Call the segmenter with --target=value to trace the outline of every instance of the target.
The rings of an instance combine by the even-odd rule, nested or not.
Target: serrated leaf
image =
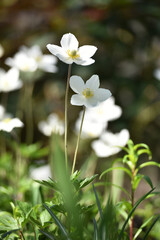
[[[43,210],[45,211],[42,211],[40,215],[40,219],[42,224],[43,227],[44,225],[44,223],[48,222],[51,218],[51,217],[47,210]]]
[[[18,206],[22,212],[23,214],[23,218],[26,219],[28,218],[32,211],[33,210],[30,204],[26,202],[16,201],[16,202]]]
[[[81,181],[80,186],[80,188],[82,188],[86,186],[92,182],[98,175],[99,174],[96,174],[91,177],[85,178],[85,179]]]

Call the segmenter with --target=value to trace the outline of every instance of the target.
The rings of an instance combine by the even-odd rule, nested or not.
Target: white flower
[[[4,49],[0,43],[0,56],[1,58],[4,54]]]
[[[7,92],[15,90],[21,88],[23,84],[21,80],[19,78],[19,73],[18,69],[14,68],[12,68],[7,72],[6,72],[2,69],[0,69],[0,92]]]
[[[110,91],[106,89],[100,88],[99,87],[100,84],[98,75],[93,75],[85,84],[82,78],[78,76],[72,76],[70,79],[70,86],[73,91],[77,93],[78,94],[74,94],[71,98],[71,104],[74,105],[81,106],[83,105],[87,107],[88,108],[97,106],[100,103],[106,100],[111,96],[111,92]]]
[[[122,113],[122,110],[120,106],[115,105],[115,101],[114,97],[111,96],[110,98],[103,102],[98,105],[98,106],[91,108],[86,109],[85,115],[85,119],[87,119],[89,121],[97,122],[102,123],[114,120],[120,117]]]
[[[13,67],[14,67],[20,70],[21,71],[28,72],[32,72],[36,71],[37,67],[37,63],[36,62],[33,58],[29,56],[25,53],[21,51],[17,53],[16,53],[14,57],[12,58],[10,57],[6,59],[5,63],[10,66]]]
[[[6,113],[0,121],[0,130],[8,132],[10,132],[15,128],[19,127],[23,127],[23,123],[19,120],[21,119],[15,118],[13,118],[9,115],[7,114]]]
[[[154,70],[154,74],[153,72],[155,78],[160,81],[160,68],[159,70],[158,68]]]
[[[81,131],[81,137],[84,138],[95,138],[100,136],[107,126],[107,123],[101,123],[93,121],[86,119],[86,116],[83,123],[82,133]],[[79,131],[81,123],[81,117],[80,117],[79,117],[76,122],[75,125],[75,130],[78,135]],[[81,114],[79,115],[81,116]]]
[[[5,111],[4,107],[1,105],[0,106],[0,120],[3,118]]]
[[[107,157],[115,154],[121,151],[121,147],[125,146],[127,143],[129,139],[129,133],[127,129],[124,129],[119,132],[121,133],[118,133],[114,134],[110,132],[106,132],[102,134],[99,140],[97,140],[93,141],[91,145],[93,149],[98,157]],[[119,147],[117,146],[121,146]]]
[[[29,174],[32,179],[41,180],[48,180],[49,177],[52,177],[51,172],[50,166],[49,165],[45,165],[45,166],[38,167],[33,169],[34,168],[30,169],[30,174]]]
[[[37,45],[35,45],[30,48],[25,47],[27,46],[23,46],[19,49],[23,52],[29,57],[35,60],[36,64],[37,64],[37,68],[41,69],[47,72],[55,72],[57,71],[57,67],[55,65],[57,62],[57,58],[49,54],[43,54],[39,46]]]
[[[91,58],[95,53],[97,49],[95,46],[89,45],[85,45],[81,47],[79,47],[79,43],[77,39],[73,34],[69,33],[63,35],[60,44],[61,42],[61,47],[57,46],[58,45],[48,44],[47,46],[48,50],[54,55],[56,56],[62,61],[68,64],[72,64],[73,62],[80,65],[89,65],[95,62],[95,60]]]
[[[43,121],[39,122],[38,127],[41,132],[45,135],[47,136],[51,136],[52,133],[54,133],[62,135],[64,134],[64,122],[61,120],[59,118],[57,114],[54,113],[49,115],[47,121]]]

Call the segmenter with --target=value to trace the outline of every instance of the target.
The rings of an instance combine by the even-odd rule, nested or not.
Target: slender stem
[[[134,218],[132,215],[131,219],[130,228],[130,240],[133,240],[133,226]],[[132,185],[131,195],[131,199],[132,209],[134,205],[134,190]],[[134,182],[135,174],[135,169],[133,169],[132,172],[132,184]]]
[[[84,118],[86,108],[84,106],[83,111],[83,113],[81,122],[79,134],[78,135],[76,147],[74,157],[72,169],[72,175],[74,172],[76,161],[77,155],[79,144],[81,134],[82,130],[82,129]]]
[[[69,64],[68,71],[67,83],[66,87],[65,98],[65,137],[64,141],[65,147],[65,158],[66,168],[68,164],[68,162],[67,143],[67,135],[68,119],[68,110],[67,112],[68,108],[68,97],[69,87],[69,83],[71,72],[71,64]]]
[[[32,97],[34,84],[31,82],[30,82],[26,84],[26,94],[25,98],[26,96],[25,103],[24,101],[25,106],[23,106],[25,110],[26,124],[27,129],[26,136],[26,141],[28,144],[32,143],[33,139],[33,116],[32,101]]]

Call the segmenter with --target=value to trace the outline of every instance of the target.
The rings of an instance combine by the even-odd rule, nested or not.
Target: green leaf
[[[1,239],[7,238],[6,237],[14,232],[18,231],[20,229],[15,229],[11,230],[1,235]]]
[[[153,215],[152,217],[151,217],[144,222],[140,227],[136,233],[133,238],[133,240],[135,240],[143,230],[143,228],[144,228],[151,222],[154,217]]]
[[[18,206],[22,212],[22,215],[24,219],[28,219],[28,218],[32,211],[33,210],[30,204],[26,202],[18,201],[16,201],[16,202]]]
[[[155,166],[160,167],[160,164],[156,162],[152,161],[147,162],[143,163],[138,167],[138,170],[143,168],[144,167],[151,166]]]
[[[151,179],[148,177],[150,176],[144,175],[143,176],[144,179],[149,185],[153,190],[153,185]]]
[[[47,232],[42,230],[43,229],[39,229],[39,231],[51,240],[55,240],[55,239],[52,235]]]
[[[8,231],[16,229],[20,229],[19,228],[17,221],[18,220],[16,220],[11,216],[7,215],[5,216],[1,216],[0,219],[0,229],[1,231],[5,230],[3,231]]]
[[[81,181],[80,186],[80,188],[83,188],[92,182],[98,175],[99,174],[96,174],[91,177],[85,178],[85,179]]]
[[[146,232],[144,238],[143,236],[143,240],[147,240],[145,239],[149,236],[148,235],[155,224],[159,219],[160,217],[160,215],[158,215],[149,228]]]
[[[43,205],[49,213],[55,222],[58,227],[60,228],[61,232],[66,238],[67,239],[69,240],[68,234],[65,229],[61,222],[59,220],[49,207],[45,204],[43,204]]]
[[[132,177],[132,174],[130,170],[124,167],[114,167],[110,168],[106,170],[103,172],[102,173],[100,176],[100,179],[107,173],[113,170],[121,170],[125,172],[131,177]]]
[[[97,224],[95,218],[93,218],[94,230],[94,240],[98,240],[98,229]]]
[[[40,215],[40,219],[42,224],[42,226],[45,226],[43,225],[51,219],[51,217],[47,210],[43,210],[45,211],[42,211]]]
[[[122,240],[121,239],[123,235],[124,230],[129,220],[136,209],[141,202],[146,199],[149,194],[153,192],[154,188],[148,192],[139,199],[135,204],[128,216],[128,217],[125,222],[121,230],[118,240]]]
[[[103,216],[100,202],[95,188],[94,185],[95,184],[92,184],[95,195],[97,204],[99,211],[101,219]]]

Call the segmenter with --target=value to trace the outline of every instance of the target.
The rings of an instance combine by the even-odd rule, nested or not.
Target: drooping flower
[[[19,127],[23,127],[23,125],[24,125],[20,119],[16,118],[12,118],[11,115],[7,114],[3,114],[5,115],[1,118],[3,119],[0,119],[0,131],[10,132],[15,128]]]
[[[11,68],[8,72],[6,72],[2,69],[0,69],[0,92],[9,92],[15,90],[16,90],[22,87],[23,83],[22,82],[19,78],[19,70],[15,68]]]
[[[47,72],[55,72],[57,71],[57,67],[55,65],[57,62],[57,58],[50,54],[43,54],[40,48],[40,46],[36,45],[35,45],[30,48],[26,47],[27,46],[23,46],[19,49],[23,52],[27,54],[26,55],[34,59],[37,65],[37,69],[38,68]]]
[[[39,46],[37,45],[35,45],[30,48],[23,46],[20,48],[19,52],[17,52],[13,58],[10,57],[6,59],[5,63],[10,66],[13,67],[17,68],[21,71],[28,72],[33,72],[37,70],[37,69],[41,69],[48,72],[56,72],[57,70],[57,66],[56,68],[55,64],[57,61],[57,60],[54,56],[47,54],[43,54]]]
[[[47,121],[43,121],[39,122],[38,127],[41,132],[45,135],[47,136],[51,136],[52,133],[57,133],[55,134],[63,135],[64,133],[64,122],[61,120],[59,118],[57,114],[54,113],[49,115]]]
[[[72,76],[70,79],[70,86],[73,91],[77,93],[71,97],[71,104],[74,105],[81,106],[83,105],[88,108],[97,106],[97,105],[106,100],[111,96],[111,92],[109,90],[101,88],[99,88],[100,84],[99,78],[98,75],[93,75],[91,78],[84,83],[83,79],[81,77],[77,76]]]
[[[91,145],[93,149],[98,157],[108,157],[113,155],[121,151],[121,148],[119,147],[122,147],[126,145],[129,139],[129,133],[127,129],[123,129],[118,133],[114,134],[110,132],[107,131],[102,134],[100,138],[100,139],[93,141]]]
[[[95,53],[97,49],[97,47],[90,45],[85,45],[81,47],[79,47],[79,43],[77,39],[73,34],[69,33],[63,35],[61,41],[60,40],[61,46],[60,48],[59,46],[52,44],[48,44],[47,47],[50,52],[54,55],[58,57],[59,59],[67,64],[72,64],[73,62],[79,65],[89,65],[95,62],[95,60],[91,58]]]

